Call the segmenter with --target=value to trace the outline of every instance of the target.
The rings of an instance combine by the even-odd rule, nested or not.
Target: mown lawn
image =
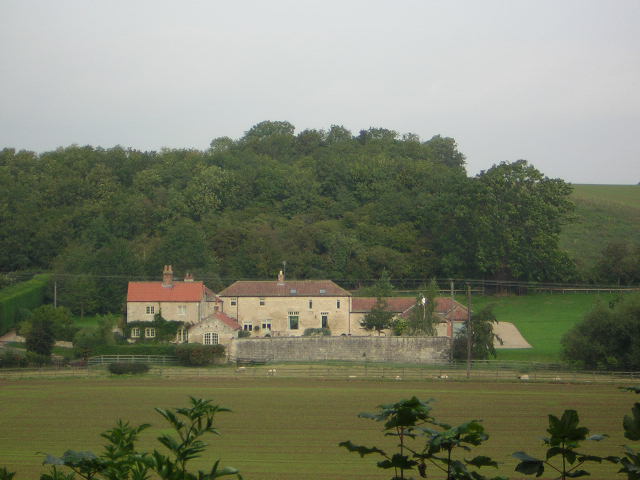
[[[609,433],[613,436],[601,445],[606,454],[617,454],[624,440],[621,433],[621,419],[637,398],[612,386],[588,385],[506,384],[422,381],[414,382],[258,378],[242,379],[190,379],[175,381],[150,377],[128,378],[0,381],[0,401],[4,407],[0,420],[0,463],[19,473],[15,480],[37,478],[42,469],[43,452],[60,454],[67,449],[99,451],[102,442],[98,434],[111,427],[119,417],[137,423],[151,422],[152,426],[143,436],[140,445],[145,448],[157,446],[154,438],[167,430],[153,408],[184,406],[188,395],[209,398],[233,409],[233,413],[219,415],[219,427],[223,436],[210,438],[210,452],[199,466],[204,468],[217,458],[240,469],[245,478],[266,480],[375,479],[389,478],[389,472],[379,473],[372,458],[361,459],[336,445],[343,440],[386,448],[393,442],[380,436],[380,425],[370,420],[357,418],[358,412],[375,410],[375,406],[416,395],[423,399],[434,398],[434,415],[440,420],[455,424],[472,419],[483,419],[491,438],[479,452],[490,455],[501,463],[500,472],[514,477],[515,460],[509,455],[520,448],[537,455],[542,453],[540,438],[545,432],[548,413],[561,414],[565,408],[577,408],[584,422],[592,431]],[[615,467],[596,467],[594,478],[614,478]]]
[[[74,324],[78,327],[83,328],[96,328],[98,325],[98,319],[102,316],[98,315],[92,316],[86,316],[82,317],[76,316],[73,317]],[[106,316],[112,318],[114,322],[118,322],[117,321],[122,315],[115,314],[105,315]]]
[[[485,297],[472,297],[472,307],[475,311],[489,304],[494,304],[494,312],[498,320],[514,323],[528,342],[532,345],[532,349],[511,350],[501,349],[498,353],[498,359],[549,362],[558,362],[561,358],[561,337],[585,316],[598,301],[608,302],[615,298],[617,294],[577,294],[542,294],[521,296]]]

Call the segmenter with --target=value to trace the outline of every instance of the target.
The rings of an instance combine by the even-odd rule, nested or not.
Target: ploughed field
[[[392,402],[415,395],[422,399],[435,398],[433,414],[437,419],[455,425],[471,419],[482,419],[490,438],[484,447],[473,453],[490,455],[501,464],[499,472],[514,478],[522,478],[514,470],[516,462],[510,454],[521,449],[539,457],[544,453],[540,438],[545,435],[548,413],[560,415],[564,409],[572,408],[578,411],[582,423],[594,433],[609,433],[611,437],[597,445],[599,454],[620,455],[623,442],[621,420],[639,396],[621,391],[613,385],[594,385],[497,383],[438,381],[331,380],[279,378],[209,378],[173,380],[143,377],[99,378],[0,380],[0,464],[18,472],[15,480],[39,478],[45,453],[62,454],[66,449],[100,451],[103,442],[99,434],[113,426],[118,418],[137,423],[150,423],[152,427],[144,432],[139,445],[141,449],[161,448],[155,437],[169,431],[153,407],[186,407],[188,395],[211,399],[234,410],[217,418],[221,436],[208,438],[210,446],[204,461],[195,464],[204,469],[219,457],[222,465],[238,467],[245,479],[385,479],[393,475],[375,468],[375,457],[360,458],[337,445],[344,440],[383,448],[392,444],[392,440],[381,437],[381,424],[357,417],[358,412],[373,412],[378,404]],[[593,478],[615,478],[615,466],[605,465],[591,468]],[[494,469],[485,469],[487,474],[498,474]],[[429,478],[441,478],[432,471]]]

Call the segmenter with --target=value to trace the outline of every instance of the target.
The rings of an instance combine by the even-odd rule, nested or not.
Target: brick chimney
[[[162,283],[163,287],[172,287],[173,285],[173,275],[172,266],[170,265],[165,265],[163,271],[163,279]]]
[[[283,271],[281,270],[280,270],[278,275],[277,284],[280,285],[284,285],[285,280]]]
[[[194,280],[193,275],[191,273],[187,272],[185,275],[184,280],[184,282],[193,282]]]

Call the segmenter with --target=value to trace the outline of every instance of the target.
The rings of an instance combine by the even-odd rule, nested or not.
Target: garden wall
[[[298,361],[322,361],[329,360],[416,363],[437,363],[449,360],[450,342],[449,337],[387,337],[369,336],[365,337],[337,336],[335,337],[281,337],[246,339],[235,339],[229,348],[230,360],[243,359],[268,360],[277,362]]]

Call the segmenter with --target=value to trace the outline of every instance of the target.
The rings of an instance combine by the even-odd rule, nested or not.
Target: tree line
[[[164,264],[172,264],[175,271],[208,277],[214,290],[223,286],[221,278],[271,278],[286,260],[288,278],[326,278],[352,280],[379,278],[385,268],[393,278],[475,278],[535,281],[567,281],[576,279],[575,263],[558,247],[558,234],[571,213],[571,186],[561,179],[550,179],[524,160],[500,164],[471,178],[465,170],[465,158],[452,138],[437,136],[423,142],[414,134],[401,135],[391,130],[373,127],[355,134],[340,126],[297,133],[291,123],[267,121],[253,126],[240,139],[215,138],[208,150],[170,149],[151,151],[74,145],[39,154],[7,148],[0,151],[0,264],[5,271],[46,270],[59,274],[59,299],[77,313],[116,311],[122,303],[127,277],[158,277]]]

